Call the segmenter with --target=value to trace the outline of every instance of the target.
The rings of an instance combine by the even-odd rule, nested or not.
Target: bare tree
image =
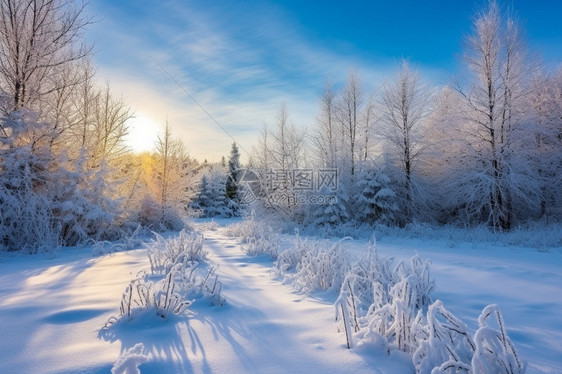
[[[163,135],[158,137],[156,142],[157,164],[157,168],[159,191],[159,200],[163,210],[168,206],[175,206],[183,202],[186,186],[181,183],[182,179],[187,175],[187,169],[189,166],[190,160],[184,145],[181,140],[173,138],[173,132],[171,126],[167,120]]]
[[[479,210],[481,214],[487,214],[486,221],[495,228],[508,230],[512,223],[512,206],[514,195],[530,203],[537,195],[532,184],[532,178],[526,177],[530,171],[525,155],[530,139],[523,125],[522,112],[524,98],[527,92],[525,78],[530,75],[533,65],[529,63],[528,55],[524,47],[517,23],[511,18],[504,19],[496,2],[492,0],[487,8],[475,21],[473,34],[467,39],[467,52],[465,60],[473,76],[471,86],[467,89],[458,88],[465,100],[464,121],[464,138],[473,162],[473,167],[481,169],[471,175],[481,175],[479,184],[483,200],[478,204],[474,201],[469,205]]]
[[[323,95],[320,100],[319,109],[319,114],[317,118],[317,126],[312,138],[312,143],[316,155],[317,161],[322,167],[335,168],[337,163],[339,149],[338,144],[339,132],[337,131],[336,110],[336,94],[333,89],[331,82],[328,82]]]
[[[286,107],[283,103],[278,113],[274,129],[270,134],[271,140],[269,149],[270,157],[272,164],[275,168],[287,171],[299,168],[302,164],[305,137],[303,132],[299,132],[295,126],[289,122],[288,112]]]
[[[12,98],[9,107],[3,109],[9,111],[16,110],[24,106],[33,107],[41,97],[59,89],[63,85],[72,85],[77,83],[52,78],[66,69],[69,64],[87,56],[91,49],[84,44],[79,44],[79,35],[81,30],[90,20],[84,17],[85,4],[69,0],[0,0],[0,88]]]
[[[412,179],[416,169],[418,160],[423,149],[423,142],[424,119],[429,114],[430,93],[420,81],[418,73],[412,70],[408,62],[403,61],[396,79],[388,84],[383,91],[382,98],[380,126],[377,127],[377,132],[384,142],[385,151],[389,159],[394,161],[398,165],[402,175],[401,180],[403,187],[404,208],[406,212],[406,217],[411,218],[413,204],[419,203],[413,201],[413,184]]]
[[[359,158],[358,151],[360,151],[360,143],[358,137],[362,134],[361,129],[365,125],[362,121],[362,117],[361,112],[366,101],[364,90],[356,73],[351,72],[346,85],[339,96],[338,105],[338,116],[342,137],[342,151],[346,152],[346,164],[352,177],[355,173],[356,164]]]

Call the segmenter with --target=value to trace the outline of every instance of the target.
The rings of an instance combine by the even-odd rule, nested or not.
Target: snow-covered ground
[[[196,302],[186,317],[171,317],[167,320],[148,314],[108,330],[101,329],[109,317],[118,315],[121,296],[125,288],[138,271],[150,269],[145,249],[139,249],[93,258],[91,249],[63,249],[56,258],[21,256],[0,258],[0,373],[108,373],[121,355],[141,342],[149,360],[139,366],[143,373],[177,372],[182,373],[326,373],[408,373],[414,370],[408,355],[398,352],[387,353],[362,349],[358,352],[345,348],[345,335],[334,321],[333,295],[301,295],[271,276],[272,261],[265,257],[252,258],[244,255],[237,240],[226,235],[219,229],[205,231],[205,246],[210,252],[210,262],[216,264],[227,302],[223,307]],[[544,253],[533,249],[464,244],[458,243],[452,248],[445,242],[415,239],[401,240],[388,238],[377,244],[379,253],[406,259],[416,253],[432,262],[431,271],[437,285],[432,297],[442,300],[446,308],[466,322],[474,332],[477,327],[476,320],[484,306],[495,303],[501,308],[509,334],[520,354],[528,363],[528,373],[562,373],[562,251],[556,248]],[[366,241],[350,241],[343,245],[354,255],[365,249]],[[287,245],[293,239],[286,234],[281,242]]]

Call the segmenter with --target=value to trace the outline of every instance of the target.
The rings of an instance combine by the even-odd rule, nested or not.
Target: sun
[[[129,119],[128,124],[129,128],[129,132],[125,139],[126,144],[135,152],[140,153],[154,150],[156,141],[158,136],[162,130],[160,125],[149,117],[138,113],[133,118]]]

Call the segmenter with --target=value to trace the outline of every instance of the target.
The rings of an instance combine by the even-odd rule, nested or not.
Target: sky
[[[290,121],[299,126],[313,127],[318,109],[318,102],[327,82],[331,81],[336,88],[344,84],[351,71],[358,73],[366,90],[377,92],[403,59],[408,59],[431,85],[440,86],[451,82],[462,68],[463,39],[471,32],[471,22],[485,1],[453,0],[345,0],[291,0],[281,1],[247,0],[154,1],[146,0],[91,0],[86,11],[95,19],[83,34],[87,41],[94,44],[94,60],[100,82],[109,81],[114,96],[121,97],[133,110],[136,116],[130,122],[129,144],[136,151],[150,150],[168,120],[175,135],[184,142],[191,156],[199,160],[217,161],[228,156],[233,140],[240,145],[244,162],[265,123],[273,125],[281,104],[286,105]],[[499,5],[514,10],[526,33],[529,48],[537,52],[549,70],[562,63],[562,0],[503,0]]]

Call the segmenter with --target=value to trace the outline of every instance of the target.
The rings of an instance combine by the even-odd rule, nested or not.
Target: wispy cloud
[[[206,115],[173,80],[179,82],[248,151],[264,123],[272,121],[281,104],[286,104],[295,124],[311,125],[316,115],[318,99],[326,81],[330,78],[336,86],[343,83],[351,69],[356,70],[370,88],[376,87],[394,70],[394,61],[367,62],[312,45],[285,14],[274,6],[263,5],[261,9],[251,13],[217,7],[172,3],[155,4],[142,2],[131,4],[128,12],[101,4],[92,11],[100,12],[100,20],[89,33],[89,37],[97,42],[97,60],[100,66],[100,75],[109,78],[115,91],[123,95],[128,103],[141,115],[163,124],[167,116],[195,157],[216,160],[227,153],[232,139]],[[163,71],[158,64],[162,65],[167,72]]]

